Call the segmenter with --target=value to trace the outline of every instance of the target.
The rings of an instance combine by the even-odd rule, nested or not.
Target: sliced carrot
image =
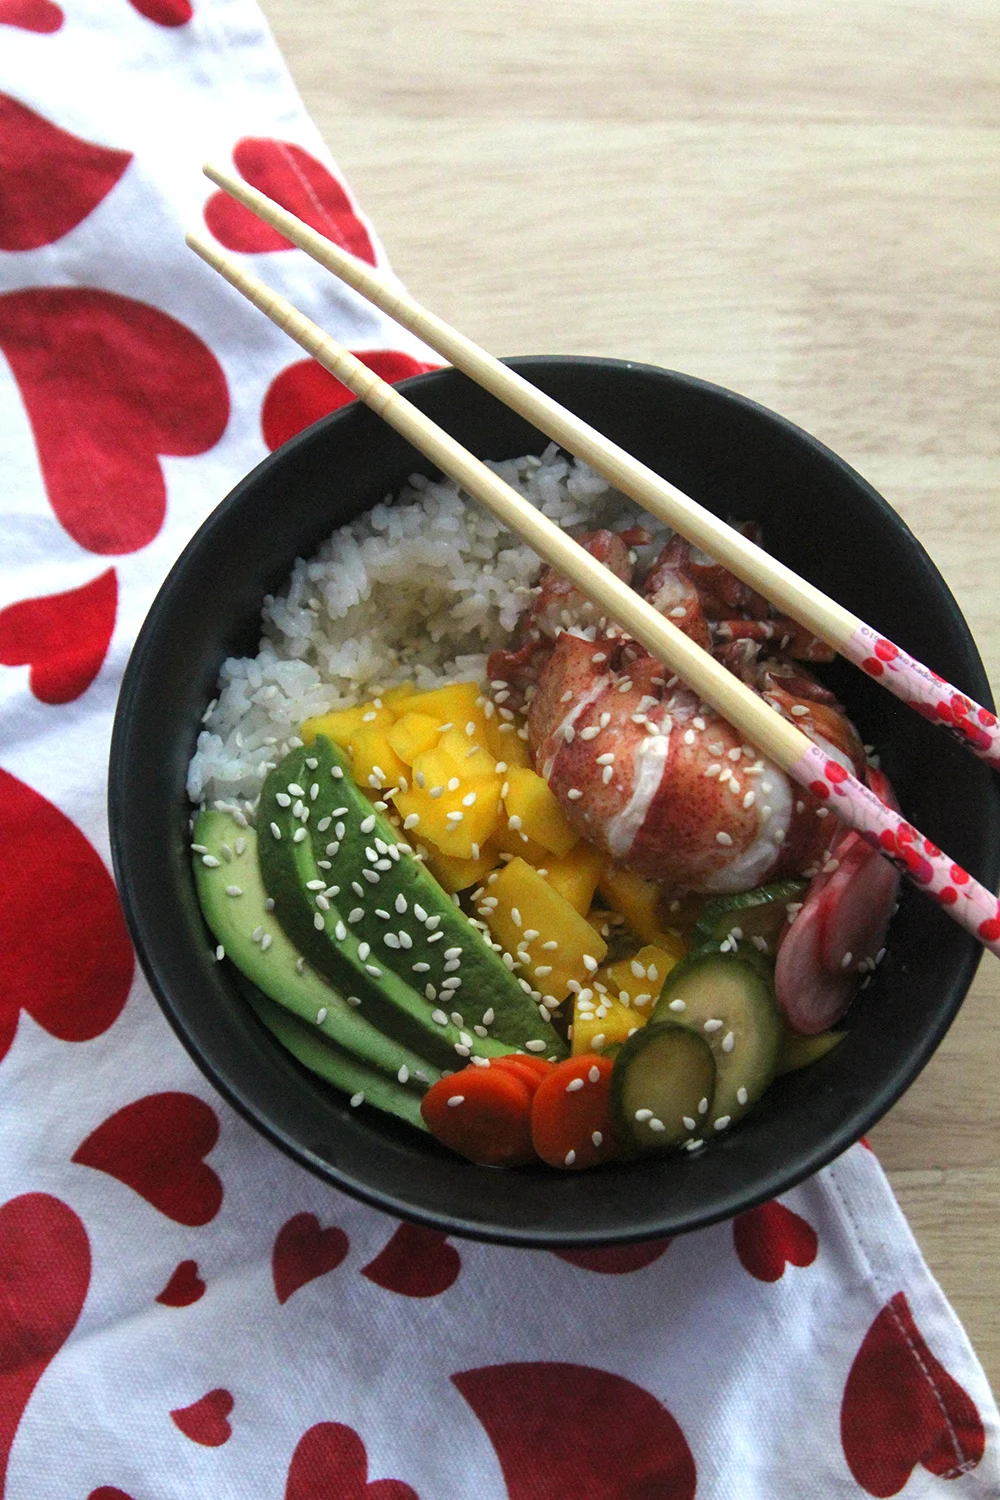
[[[610,1058],[591,1053],[569,1058],[555,1065],[535,1091],[531,1112],[531,1133],[535,1151],[542,1160],[554,1167],[578,1170],[613,1158],[617,1153],[610,1093],[613,1063]]]
[[[544,1059],[525,1054],[512,1053],[496,1058],[491,1058],[490,1067],[505,1069],[513,1073],[525,1082],[532,1096],[539,1084],[552,1070],[553,1064]]]
[[[425,1094],[421,1103],[421,1114],[429,1130],[442,1143],[477,1164],[510,1166],[526,1164],[536,1159],[531,1140],[531,1092],[526,1081],[511,1070],[492,1066],[481,1067],[470,1066],[439,1080]]]

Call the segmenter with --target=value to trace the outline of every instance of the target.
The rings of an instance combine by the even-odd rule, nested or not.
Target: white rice
[[[306,718],[332,709],[353,706],[404,680],[426,689],[448,681],[485,677],[486,656],[506,642],[531,598],[540,568],[538,556],[448,480],[430,481],[416,474],[395,500],[389,498],[332,535],[310,560],[297,559],[286,590],[264,600],[261,644],[256,658],[228,658],[221,667],[217,697],[207,710],[188,773],[187,790],[193,803],[234,806],[252,814],[263,777],[299,741],[295,732]],[[662,543],[664,530],[580,461],[567,457],[553,444],[542,454],[490,465],[501,477],[564,529],[590,529],[645,524]]]

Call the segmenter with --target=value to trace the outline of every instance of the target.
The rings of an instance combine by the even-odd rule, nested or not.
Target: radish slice
[[[775,991],[778,1004],[790,1026],[801,1035],[813,1035],[828,1029],[844,1014],[856,989],[859,976],[849,971],[832,972],[823,965],[820,954],[822,931],[819,892],[810,892],[810,896],[790,926],[786,928],[778,949],[775,970]]]
[[[891,864],[856,833],[852,840],[845,840],[837,849],[838,868],[818,894],[820,930],[820,958],[825,968],[834,973],[855,970],[861,961],[875,958],[884,944],[887,929],[898,898],[901,877]]]

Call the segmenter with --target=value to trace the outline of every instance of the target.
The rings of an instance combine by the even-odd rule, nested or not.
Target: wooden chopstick
[[[373,303],[572,454],[584,460],[613,485],[719,561],[750,586],[924,716],[943,725],[976,754],[1000,770],[1000,727],[994,714],[946,682],[891,641],[717,517],[406,294],[402,289],[241,179],[207,163],[202,170],[217,185]]]
[[[855,778],[706,652],[449,435],[308,318],[226,254],[194,234],[187,235],[188,245],[351,391],[552,566],[575,583],[586,596],[734,726],[767,757],[828,805],[847,823],[861,832],[924,891],[936,897],[951,917],[1000,957],[1000,902]]]

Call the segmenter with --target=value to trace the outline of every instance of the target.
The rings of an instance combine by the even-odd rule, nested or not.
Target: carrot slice
[[[442,1143],[477,1164],[504,1166],[522,1165],[536,1160],[531,1138],[531,1092],[527,1083],[512,1071],[492,1066],[483,1068],[470,1066],[437,1081],[425,1094],[421,1103],[421,1114],[430,1131]]]
[[[535,1091],[531,1112],[531,1132],[535,1151],[548,1165],[576,1170],[596,1165],[617,1155],[610,1091],[613,1062],[609,1058],[591,1053],[569,1058],[555,1065]]]
[[[491,1059],[490,1066],[507,1070],[522,1079],[526,1084],[532,1096],[539,1084],[552,1070],[553,1065],[547,1061],[527,1054],[513,1053]]]

